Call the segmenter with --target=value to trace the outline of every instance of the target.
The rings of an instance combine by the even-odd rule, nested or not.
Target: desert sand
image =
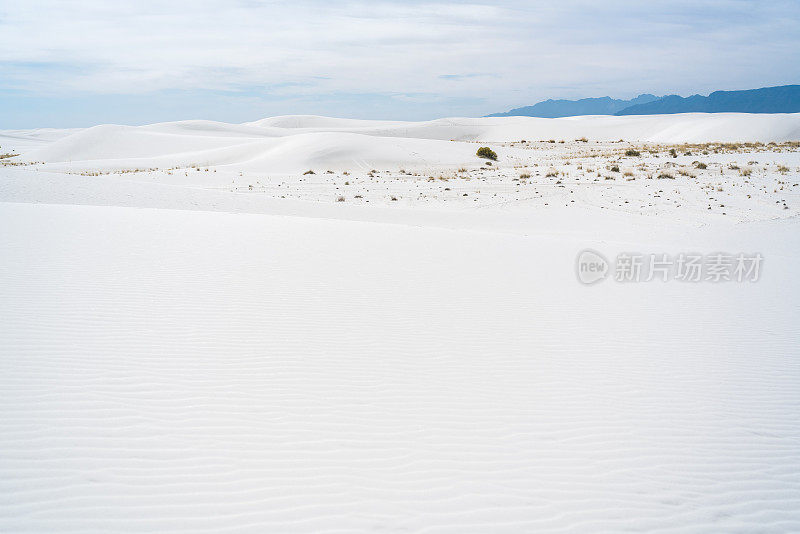
[[[627,117],[444,119],[416,124],[286,115],[238,125],[203,121],[61,130],[0,131],[0,285],[0,528],[8,532],[679,532],[787,532],[800,530],[800,379],[798,318],[800,246],[800,115],[689,114]],[[624,254],[759,254],[764,260],[757,280],[618,282],[613,276],[589,286],[576,278],[576,256],[587,248],[613,260]],[[476,157],[480,145],[497,151],[497,162]]]

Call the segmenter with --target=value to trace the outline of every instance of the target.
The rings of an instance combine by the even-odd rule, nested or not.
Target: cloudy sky
[[[260,0],[82,1],[0,0],[0,128],[85,126],[100,123],[136,124],[193,118],[241,122],[272,115],[308,113],[334,116],[417,120],[446,116],[479,116],[552,98],[577,98],[595,96],[631,97],[643,92],[687,95],[721,89],[741,89],[800,82],[800,0],[597,1],[589,0],[471,2],[294,0],[288,3]]]

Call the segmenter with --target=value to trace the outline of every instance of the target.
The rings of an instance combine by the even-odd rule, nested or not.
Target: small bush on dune
[[[477,151],[477,156],[487,159],[493,160],[497,160],[498,156],[491,148],[487,147],[480,147]]]
[[[625,153],[626,156],[633,157],[638,157],[641,155],[639,151],[632,149],[628,149]]]
[[[307,171],[302,174],[307,175],[311,174],[312,175],[316,173],[312,170],[309,170]]]

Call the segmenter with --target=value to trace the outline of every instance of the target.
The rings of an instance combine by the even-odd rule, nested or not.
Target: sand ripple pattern
[[[578,286],[572,271],[576,244],[540,238],[381,224],[253,215],[118,208],[1,204],[0,217],[0,532],[385,532],[450,533],[557,532],[800,532],[800,358],[796,320],[799,283],[791,275],[798,247],[773,260],[771,274],[754,286],[661,284]]]

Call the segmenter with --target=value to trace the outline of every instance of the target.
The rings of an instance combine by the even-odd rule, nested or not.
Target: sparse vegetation
[[[627,151],[626,149],[625,155],[629,157],[638,157],[642,154],[640,152],[634,149],[628,149]]]
[[[305,175],[313,175],[316,173],[312,170],[309,170],[303,173]]]
[[[497,160],[498,156],[496,152],[494,152],[491,148],[487,147],[480,147],[477,151],[477,156],[483,158],[491,160]]]

